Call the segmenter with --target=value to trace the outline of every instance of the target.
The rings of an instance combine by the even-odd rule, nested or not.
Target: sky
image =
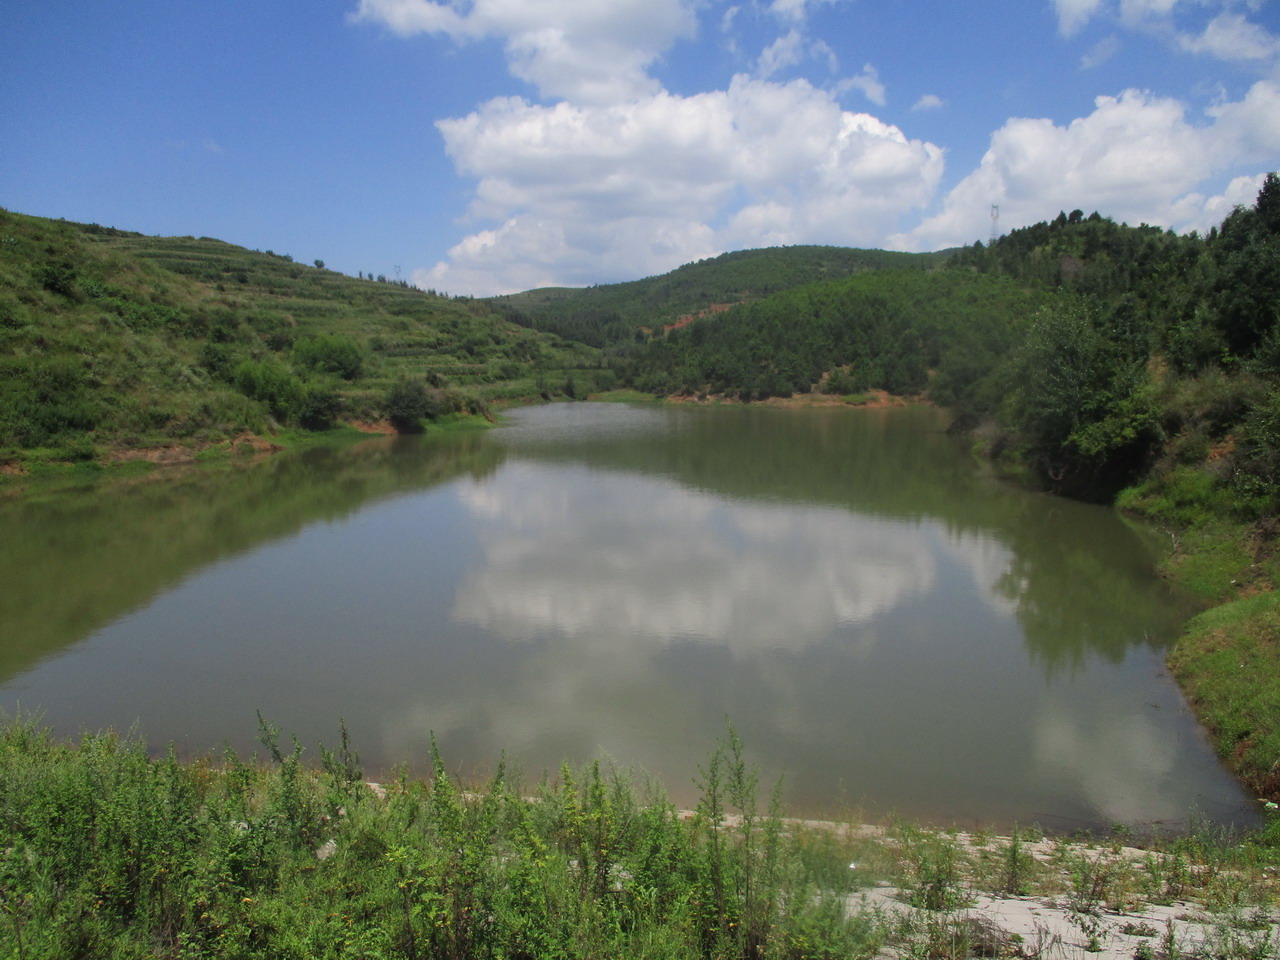
[[[0,5],[0,206],[14,211],[165,235],[209,236],[349,273],[374,273],[450,294],[483,296],[551,285],[579,286],[636,279],[731,250],[808,243],[923,251],[967,244],[1075,209],[1182,231],[1210,229],[1238,204],[1252,205],[1265,172],[1280,168],[1280,0],[572,0],[11,0]]]

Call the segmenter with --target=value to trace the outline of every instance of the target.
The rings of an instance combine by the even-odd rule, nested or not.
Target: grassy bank
[[[1280,597],[1274,588],[1280,575],[1280,525],[1273,516],[1248,521],[1232,519],[1245,511],[1218,488],[1186,468],[1122,492],[1117,505],[1164,528],[1171,548],[1161,571],[1208,608],[1189,622],[1170,653],[1168,663],[1221,756],[1250,790],[1271,801],[1280,801]]]
[[[273,731],[265,731],[266,763],[244,762],[234,756],[189,764],[149,758],[143,743],[128,737],[90,736],[77,745],[57,743],[30,721],[17,720],[0,729],[0,952],[13,957],[505,957],[870,956],[883,940],[870,918],[846,918],[841,899],[861,880],[847,868],[857,840],[784,829],[781,820],[757,810],[756,783],[735,738],[715,753],[705,767],[703,800],[696,814],[684,819],[656,790],[643,790],[595,765],[528,786],[498,770],[486,786],[464,793],[436,756],[434,778],[369,787],[345,738],[336,752],[321,751],[319,770],[304,765],[300,747],[281,748]]]
[[[283,748],[275,730],[263,725],[264,762],[227,756],[187,763],[152,757],[139,739],[111,734],[87,736],[76,744],[58,742],[28,718],[5,718],[0,728],[0,953],[13,957],[531,958],[538,957],[870,958],[887,951],[900,957],[1049,956],[1068,941],[1102,945],[1107,912],[1179,904],[1162,941],[1144,920],[1123,925],[1148,957],[1263,958],[1275,943],[1274,835],[1232,841],[1201,831],[1143,852],[1123,846],[1119,838],[1054,842],[1031,830],[1006,838],[925,831],[900,823],[881,828],[785,820],[776,801],[763,810],[755,774],[732,730],[702,766],[698,809],[679,813],[657,788],[594,764],[528,785],[500,766],[487,784],[463,790],[436,755],[432,778],[367,785],[343,728],[338,747],[308,766],[297,743]],[[1011,934],[981,918],[984,901],[1033,895],[1067,926]]]

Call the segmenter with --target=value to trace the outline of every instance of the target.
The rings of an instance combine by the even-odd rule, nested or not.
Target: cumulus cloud
[[[518,77],[536,86],[542,95],[592,103],[612,102],[654,93],[660,86],[647,72],[649,65],[677,39],[693,36],[696,25],[693,0],[542,0],[537,4],[507,0],[475,0],[465,10],[460,2],[442,3],[429,0],[361,0],[354,18],[382,22],[399,35],[441,34],[462,42],[491,36],[503,40],[510,70]]]
[[[1199,36],[1182,35],[1179,42],[1184,50],[1194,53],[1206,53],[1224,60],[1262,60],[1274,58],[1280,55],[1280,38],[1237,13],[1224,13],[1212,19]]]
[[[668,92],[649,71],[677,41],[694,35],[699,0],[360,0],[355,17],[381,23],[400,35],[434,34],[461,43],[489,37],[503,43],[510,72],[534,85],[544,102],[504,96],[436,124],[457,172],[476,183],[460,240],[436,266],[411,273],[418,286],[482,295],[549,285],[598,283],[656,273],[731,249],[801,242],[930,249],[985,237],[991,204],[998,203],[1007,229],[1051,216],[1059,209],[1095,209],[1118,219],[1197,229],[1235,193],[1225,183],[1274,166],[1280,151],[1280,90],[1275,79],[1260,81],[1239,101],[1224,98],[1203,116],[1188,120],[1186,104],[1138,90],[1098,98],[1092,112],[1063,125],[1048,119],[1012,118],[994,132],[984,159],[937,204],[945,151],[867,113],[843,109],[837,98],[853,90],[879,108],[888,93],[873,64],[823,90],[804,79],[781,80],[816,60],[838,75],[835,52],[807,31],[815,7],[843,0],[774,0],[761,8],[784,25],[782,35],[758,55],[754,76],[738,75],[725,88],[686,96]],[[1052,0],[1060,32],[1070,37],[1096,18],[1153,31],[1191,53],[1256,61],[1276,56],[1277,38],[1246,18],[1258,5],[1190,0]],[[1086,69],[1113,57],[1120,44],[1113,34],[1094,44],[1080,61]],[[729,31],[743,5],[727,5],[713,16]],[[938,109],[942,98],[930,93],[917,99],[911,111]],[[1177,32],[1174,14],[1182,24],[1198,16],[1202,31]]]
[[[1202,224],[1209,202],[1194,189],[1210,177],[1249,163],[1272,163],[1280,153],[1280,87],[1260,80],[1241,101],[1222,104],[1208,111],[1212,122],[1201,127],[1188,122],[1182,102],[1135,90],[1096,98],[1094,112],[1061,127],[1046,119],[1012,119],[995,132],[980,165],[948,194],[941,210],[910,233],[894,238],[894,245],[914,249],[969,243],[985,234],[991,203],[999,204],[1003,224],[1010,228],[1041,220],[1059,210],[1097,210],[1115,219],[1189,230]]]
[[[664,271],[690,260],[746,246],[804,242],[876,245],[907,212],[923,208],[932,198],[943,169],[943,151],[933,144],[907,138],[900,129],[866,114],[844,111],[830,94],[800,79],[784,84],[738,75],[725,90],[684,97],[664,92],[620,105],[536,105],[519,98],[494,99],[469,115],[438,123],[458,171],[478,179],[472,215],[501,225],[474,233],[450,251],[449,260],[414,277],[419,286],[481,294],[525,288],[533,283],[587,283]]]
[[[1264,80],[1255,83],[1241,101],[1220,103],[1206,111],[1214,120],[1210,145],[1215,160],[1222,166],[1233,164],[1266,164],[1273,170],[1280,155],[1280,82]]]
[[[1232,179],[1222,194],[1206,198],[1195,192],[1182,199],[1182,207],[1187,219],[1182,227],[1188,230],[1195,230],[1203,234],[1216,227],[1238,206],[1250,207],[1255,203],[1266,174],[1260,173],[1255,175],[1237,177]]]

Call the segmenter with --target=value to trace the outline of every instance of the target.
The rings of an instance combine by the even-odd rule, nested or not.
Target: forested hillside
[[[821,246],[795,246],[733,252],[685,265],[665,275],[629,282],[580,289],[545,288],[493,299],[494,304],[513,322],[607,349],[612,356],[629,355],[635,343],[666,327],[682,324],[699,313],[754,300],[812,282],[876,270],[922,270],[943,261],[949,254],[915,254]]]
[[[996,450],[1020,460],[1051,489],[1101,500],[1144,478],[1169,502],[1153,506],[1177,513],[1188,496],[1206,508],[1252,517],[1276,512],[1280,461],[1280,332],[1280,178],[1266,179],[1255,207],[1238,209],[1206,237],[1184,237],[1149,226],[1131,227],[1078,211],[957,252],[943,266],[925,270],[867,272],[787,290],[652,338],[624,372],[637,387],[655,393],[711,394],[750,399],[815,391],[848,394],[877,388],[900,394],[926,394],[972,424],[984,418],[1000,425]]]
[[[637,387],[660,394],[709,392],[748,400],[816,391],[847,394],[881,388],[897,394],[918,394],[930,385],[944,403],[961,403],[999,388],[988,383],[998,360],[1016,343],[1026,319],[1047,297],[1044,293],[997,277],[977,277],[956,271],[864,273],[832,282],[809,285],[748,304],[653,340],[630,368]]]
[[[378,277],[350,277],[271,252],[260,253],[208,238],[163,238],[0,211],[0,459],[87,458],[104,448],[212,443],[248,430],[262,432],[284,425],[320,429],[339,421],[388,418],[404,429],[454,410],[480,411],[493,400],[594,388],[599,351],[510,324],[481,301],[445,298]]]

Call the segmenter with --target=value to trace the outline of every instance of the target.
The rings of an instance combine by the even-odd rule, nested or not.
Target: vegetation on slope
[[[997,391],[998,359],[1014,345],[1027,316],[1045,297],[1001,278],[969,276],[953,271],[862,273],[842,280],[805,286],[698,321],[683,329],[653,340],[629,369],[637,387],[657,393],[710,393],[748,400],[818,391],[844,395],[880,388],[896,394],[917,394],[929,386],[931,370],[938,399],[953,403]]]
[[[1218,462],[1216,484],[1237,514],[1255,516],[1276,512],[1280,458],[1276,384],[1280,361],[1276,316],[1280,295],[1280,181],[1272,174],[1253,209],[1239,209],[1206,238],[1183,237],[1148,226],[1133,228],[1078,211],[957,252],[939,269],[866,273],[791,289],[655,337],[624,372],[638,387],[658,393],[713,393],[750,399],[818,390],[846,394],[876,387],[904,395],[924,392],[966,418],[993,418],[1005,428],[1000,445],[1055,491],[1102,500],[1146,476],[1165,477],[1181,464],[1200,464],[1213,452]]]
[[[795,246],[731,252],[685,265],[665,275],[629,282],[578,289],[547,288],[496,298],[492,302],[512,321],[606,349],[611,356],[625,356],[655,331],[689,321],[694,315],[729,305],[753,301],[803,284],[869,271],[925,269],[944,260],[947,253],[924,255],[822,246]]]
[[[262,433],[283,425],[320,429],[342,420],[394,419],[404,429],[451,412],[483,410],[491,401],[590,390],[599,372],[598,351],[505,322],[482,302],[441,297],[381,278],[352,278],[278,254],[253,252],[209,238],[160,238],[0,211],[0,459],[92,458],[99,447],[145,447],[176,443],[210,444],[247,430]]]

